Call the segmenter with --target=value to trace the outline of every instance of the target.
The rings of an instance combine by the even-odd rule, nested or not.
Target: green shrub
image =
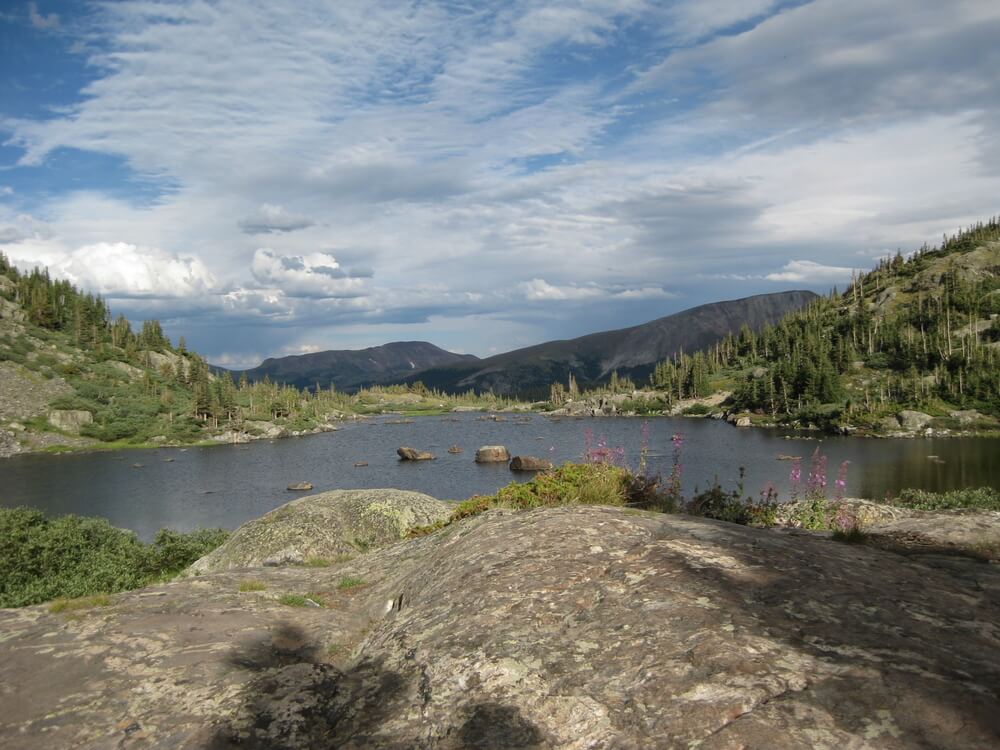
[[[225,532],[205,530],[184,534],[162,530],[151,545],[142,544],[132,532],[116,528],[104,519],[80,517],[71,515],[49,518],[39,511],[25,508],[0,509],[0,546],[4,551],[0,558],[0,607],[17,607],[62,598],[72,599],[135,588],[177,573],[225,539]]]
[[[349,590],[364,585],[364,580],[357,577],[345,576],[340,578],[337,584],[337,588],[343,590]]]
[[[905,489],[901,491],[898,497],[888,499],[891,504],[922,510],[971,509],[1000,511],[1000,490],[988,487],[969,488],[941,493],[927,491],[916,489]]]
[[[145,570],[151,575],[158,577],[169,577],[178,573],[209,552],[221,545],[229,535],[224,529],[199,529],[185,534],[166,529],[161,529],[156,535],[152,544],[146,547],[146,555]]]

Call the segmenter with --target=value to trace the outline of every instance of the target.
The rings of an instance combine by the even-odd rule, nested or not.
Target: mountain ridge
[[[784,314],[800,309],[819,296],[807,290],[792,290],[704,304],[631,327],[597,332],[570,339],[551,341],[492,356],[467,365],[450,368],[435,368],[413,375],[407,382],[419,379],[427,386],[453,392],[470,389],[494,391],[499,394],[526,394],[546,398],[551,382],[564,382],[571,373],[581,386],[595,385],[607,380],[614,372],[637,379],[646,379],[657,363],[682,351],[697,351],[708,347],[745,325],[754,330],[778,321]]]
[[[251,381],[262,381],[266,375],[271,381],[309,388],[315,387],[317,383],[324,388],[334,385],[338,390],[351,391],[366,386],[396,382],[404,375],[439,365],[460,363],[473,360],[478,361],[476,356],[449,352],[427,341],[399,341],[358,350],[329,350],[282,357],[269,357],[256,367],[242,370],[227,370],[217,367],[216,371],[226,371],[239,378],[245,375]]]
[[[360,350],[336,350],[268,358],[255,368],[229,371],[237,378],[245,374],[251,380],[269,379],[301,387],[327,386],[332,382],[338,389],[350,391],[369,385],[420,382],[427,386],[450,392],[489,390],[502,395],[527,394],[544,397],[551,382],[564,381],[571,372],[581,385],[593,385],[604,381],[614,372],[645,380],[656,363],[677,353],[704,349],[745,325],[754,330],[777,321],[786,313],[800,309],[819,296],[807,290],[793,290],[709,303],[626,328],[594,332],[576,338],[547,341],[485,358],[451,353],[428,342],[393,342]]]

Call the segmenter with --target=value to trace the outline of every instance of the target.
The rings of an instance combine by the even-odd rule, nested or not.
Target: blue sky
[[[215,363],[244,367],[269,356],[421,339],[479,355],[641,322],[709,301],[798,287],[824,291],[896,248],[907,250],[997,212],[1000,189],[1000,4],[989,0],[820,0],[793,2],[742,0],[519,2],[229,1],[39,2],[0,5],[0,250],[25,267],[40,265],[106,297],[133,320],[155,317]]]

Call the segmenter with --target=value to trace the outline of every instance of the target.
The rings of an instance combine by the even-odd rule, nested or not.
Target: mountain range
[[[606,381],[613,372],[644,381],[657,363],[678,353],[705,349],[746,324],[752,331],[777,322],[786,314],[801,309],[818,296],[812,292],[797,290],[706,304],[633,327],[595,333],[572,339],[551,341],[481,359],[475,356],[451,353],[427,342],[397,342],[361,350],[341,350],[266,359],[259,367],[233,373],[237,378],[245,373],[249,381],[268,379],[301,387],[334,386],[339,390],[354,391],[366,385],[422,382],[427,386],[450,392],[493,390],[495,394],[546,397],[551,382],[565,382],[571,372],[582,387]]]

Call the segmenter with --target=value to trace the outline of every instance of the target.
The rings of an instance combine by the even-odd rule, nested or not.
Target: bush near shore
[[[134,533],[114,527],[104,519],[68,515],[50,518],[40,511],[24,508],[0,509],[0,607],[19,607],[60,598],[76,598],[137,588],[172,577],[224,541],[229,533],[220,529],[207,529],[184,533],[162,529],[150,544],[141,543]]]

